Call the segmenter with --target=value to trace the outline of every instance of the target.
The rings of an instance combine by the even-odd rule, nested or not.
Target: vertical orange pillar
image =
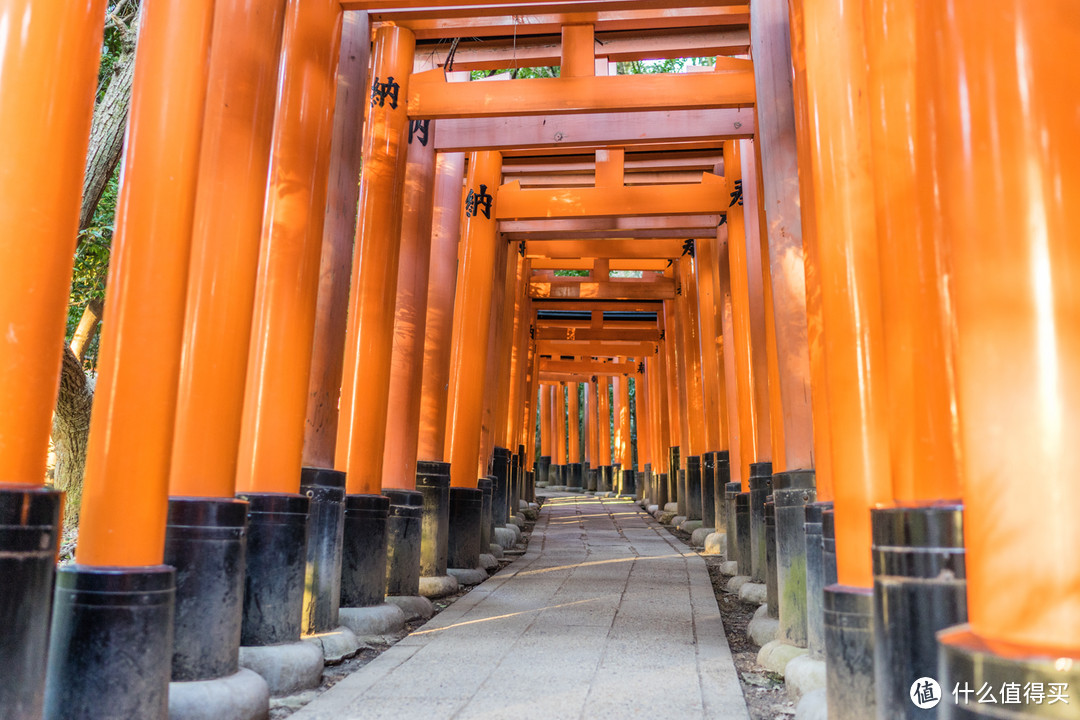
[[[550,458],[552,455],[552,435],[551,431],[552,423],[552,397],[549,384],[544,383],[540,383],[540,428],[541,456]]]
[[[717,323],[720,317],[717,312],[719,287],[717,275],[719,268],[718,240],[714,236],[695,240],[694,272],[698,280],[698,325],[703,393],[703,409],[707,452],[727,450],[725,393],[722,363],[722,327]]]
[[[726,440],[729,453],[729,472],[730,482],[737,482],[744,486],[748,483],[747,474],[743,472],[744,465],[742,447],[742,435],[738,375],[736,365],[734,318],[734,312],[731,288],[730,257],[728,238],[729,223],[720,227],[717,232],[719,261],[718,272],[718,310],[721,326],[721,359],[724,379],[726,406]]]
[[[303,465],[317,468],[333,468],[338,420],[338,408],[342,379],[349,291],[359,189],[358,179],[362,167],[363,121],[370,98],[369,66],[371,43],[370,18],[366,12],[354,11],[343,15],[329,172],[327,206],[323,234],[304,441]]]
[[[0,214],[19,231],[0,246],[0,258],[7,275],[0,287],[0,313],[5,323],[5,341],[0,346],[0,469],[0,487],[16,485],[34,488],[43,486],[51,418],[58,387],[64,324],[78,225],[79,203],[92,114],[106,0],[43,3],[27,0],[6,3],[0,11],[0,80],[4,101],[0,108],[0,128],[9,142],[0,171]]]
[[[612,452],[611,434],[612,430],[611,421],[611,406],[609,390],[609,376],[598,376],[598,401],[597,405],[598,419],[598,462],[600,466],[608,466],[614,464]]]
[[[628,376],[613,376],[613,396],[614,402],[613,413],[615,445],[614,450],[615,462],[621,465],[623,470],[632,470],[630,459],[629,395]]]
[[[580,443],[580,433],[581,429],[580,422],[579,387],[578,382],[568,382],[567,386],[568,394],[568,432],[569,438],[568,451],[569,455],[568,462],[572,464],[582,462]]]
[[[206,95],[213,2],[173,2],[149,4],[143,15],[133,85],[126,156],[117,207],[117,221],[109,273],[110,319],[102,329],[96,393],[91,422],[77,558],[78,565],[131,567],[160,565],[163,557],[169,468],[172,447],[198,167]]]
[[[522,436],[522,422],[526,403],[525,386],[528,373],[528,365],[530,340],[528,330],[529,301],[528,292],[528,279],[531,273],[531,262],[516,252],[513,267],[513,282],[508,286],[513,288],[513,316],[510,322],[510,346],[507,359],[509,383],[504,422],[506,428],[500,427],[499,431],[503,433],[502,444],[513,452],[517,452],[517,446],[524,443]]]
[[[0,315],[4,320],[4,337],[0,347],[0,513],[11,528],[0,539],[0,628],[0,657],[4,658],[5,672],[0,684],[0,706],[14,717],[41,717],[57,552],[61,533],[61,493],[43,488],[52,412],[56,404],[74,252],[76,247],[81,193],[107,2],[103,0],[62,1],[18,0],[0,7],[0,128],[7,145],[0,168],[0,214],[11,227],[0,246],[0,266],[5,270],[0,289]]]
[[[556,396],[558,389],[558,383],[552,383],[548,388],[549,403],[551,408],[550,424],[544,428],[549,432],[551,443],[550,449],[552,454],[552,464],[557,464],[558,456],[558,446],[557,439],[558,435],[557,428]]]
[[[600,464],[598,421],[598,403],[599,399],[597,390],[598,384],[596,376],[585,385],[585,405],[582,419],[585,424],[586,444],[586,460],[589,464],[591,470],[595,471]]]
[[[673,445],[681,448],[681,455],[686,456],[690,436],[685,409],[685,359],[681,347],[681,326],[677,312],[676,301],[672,300],[663,301],[665,316],[665,338],[668,342],[668,370],[670,374],[670,405]],[[685,464],[680,460],[680,466]]]
[[[299,487],[317,293],[318,275],[329,166],[341,8],[331,0],[314,3],[288,5],[282,49],[282,78],[279,90],[256,293],[236,488],[242,492],[298,493]]]
[[[217,0],[215,27],[224,36],[243,31],[246,42],[220,42],[212,44],[209,81],[196,198],[183,348],[181,358],[175,432],[169,482],[170,496],[232,498],[235,494],[236,473],[260,240],[273,128],[275,98],[285,5],[284,0],[264,0],[255,14],[245,3]]]
[[[693,258],[684,256],[677,264],[680,293],[676,300],[676,306],[679,312],[680,341],[686,368],[685,388],[687,425],[689,430],[689,440],[686,444],[685,453],[688,457],[693,456],[699,457],[707,448],[703,394],[701,351],[698,323],[698,297],[696,277],[693,271]]]
[[[426,317],[424,343],[424,356],[417,458],[423,460],[441,461],[444,457],[447,407],[458,256],[461,216],[462,186],[465,170],[464,153],[439,153],[437,157]]]
[[[644,370],[634,376],[634,394],[633,407],[635,434],[635,440],[634,445],[637,451],[638,465],[639,470],[643,472],[646,464],[652,465],[651,437],[652,433],[650,418],[648,412],[648,393]]]
[[[470,154],[467,184],[469,194],[465,201],[462,241],[464,245],[462,265],[459,275],[461,309],[456,315],[453,338],[446,441],[451,469],[452,487],[476,487],[480,449],[481,427],[485,387],[485,374],[494,272],[497,250],[495,207],[497,200],[497,187],[501,179],[501,155],[497,152],[479,152]]]
[[[765,213],[762,260],[763,274],[767,274],[772,308],[771,328],[775,339],[777,373],[770,380],[770,403],[781,410],[781,418],[774,416],[771,423],[773,436],[782,440],[782,444],[773,448],[773,471],[813,468],[812,392],[807,332],[806,276],[803,249],[804,226],[800,213],[800,184],[793,87],[791,46],[787,2],[760,2],[751,6],[751,50],[754,61],[755,84],[760,94],[771,98],[770,102],[756,105],[756,145],[760,156],[762,196],[759,202]]]
[[[390,383],[385,424],[386,436],[383,450],[382,487],[391,488],[415,489],[415,482],[424,355],[424,341],[431,246],[432,212],[436,156],[434,142],[436,123],[424,119],[411,122],[406,157],[395,313],[393,326]]]
[[[403,147],[408,141],[409,123],[407,113],[408,82],[413,63],[415,40],[411,30],[384,24],[376,32],[372,63],[372,82],[369,115],[364,128],[363,165],[361,176],[352,280],[335,465],[346,470],[348,494],[380,494],[394,331],[394,304],[386,299],[396,297],[406,153]]]
[[[972,3],[948,1],[918,9],[917,150],[927,153],[929,180],[920,172],[920,211],[941,213],[940,237],[946,244],[955,314],[956,374],[963,449],[966,557],[970,627],[939,636],[951,678],[959,656],[975,670],[1001,666],[1009,675],[1075,687],[1080,646],[1080,567],[1067,556],[1080,542],[1075,510],[1080,504],[1080,450],[1074,433],[1080,419],[1080,244],[1080,155],[1072,68],[1061,57],[1080,42],[1080,21],[1071,2],[1003,2],[988,16]],[[1023,583],[1000,583],[1002,567],[1022,568]],[[980,679],[956,674],[959,681]]]
[[[567,443],[568,435],[566,392],[566,383],[560,382],[554,385],[555,396],[554,411],[555,435],[554,445],[557,458],[556,464],[562,466],[568,463]]]

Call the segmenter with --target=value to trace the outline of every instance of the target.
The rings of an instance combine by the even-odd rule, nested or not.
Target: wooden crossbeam
[[[606,362],[589,359],[565,360],[550,358],[541,358],[540,363],[540,371],[558,373],[576,373],[588,376],[595,375],[615,375],[632,374],[638,371],[637,363],[628,361],[616,362]]]
[[[341,0],[342,8],[346,10],[368,11],[374,21],[394,21],[404,19],[423,19],[496,16],[509,14],[605,12],[666,9],[671,6],[670,0],[527,0],[520,2],[504,0]],[[745,5],[745,0],[680,0],[681,7],[716,7]]]
[[[628,312],[634,311],[649,312],[663,312],[661,301],[615,301],[584,299],[576,300],[554,299],[534,299],[531,304],[535,310],[556,310]]]
[[[637,358],[655,354],[657,346],[656,342],[615,342],[593,341],[537,340],[537,352],[541,355],[549,355],[557,358],[562,356],[605,358]]]
[[[660,341],[660,330],[654,329],[604,327],[600,329],[595,329],[587,327],[573,328],[549,327],[537,327],[535,331],[536,338],[542,340],[571,340],[622,341]]]
[[[521,220],[551,218],[567,218],[695,215],[726,213],[730,199],[724,178],[705,172],[700,183],[683,185],[669,185],[522,189],[518,180],[499,187],[495,212],[499,220]]]
[[[561,298],[570,299],[589,298],[611,300],[673,299],[675,286],[673,279],[660,277],[655,279],[645,280],[615,279],[597,282],[586,278],[561,278],[551,281],[530,281],[529,292],[531,298]]]
[[[536,240],[526,242],[526,257],[534,260],[533,267],[538,268],[536,263],[541,259],[580,259],[606,257],[612,261],[611,269],[624,269],[613,264],[623,259],[660,259],[664,260],[681,257],[684,248],[683,241],[668,239],[628,239],[620,238],[599,240],[570,238],[563,240]]]
[[[628,149],[625,155],[624,170],[628,177],[635,173],[669,173],[685,171],[694,172],[699,176],[701,172],[715,172],[722,175],[722,170],[716,172],[715,168],[723,163],[722,155],[714,150],[703,152],[638,153]],[[581,176],[593,177],[595,172],[595,153],[578,155],[549,155],[538,157],[513,157],[504,159],[503,176],[513,179],[519,176],[548,174],[566,177]],[[576,116],[558,116],[563,117],[580,117]]]
[[[552,174],[548,175],[519,175],[515,177],[523,188],[553,188],[576,187],[590,187],[595,185],[595,178],[590,175]],[[648,185],[691,184],[700,180],[701,172],[686,171],[686,172],[654,173],[628,173],[625,177],[625,185]]]
[[[699,236],[706,232],[714,232],[722,216],[716,214],[691,216],[595,218],[569,219],[560,218],[520,221],[501,221],[500,230],[507,240],[552,240],[568,237],[579,239],[608,238],[612,237],[627,238],[685,239]]]
[[[751,107],[755,101],[753,69],[743,69],[703,73],[681,74],[653,74],[519,79],[488,82],[448,83],[441,69],[414,74],[408,84],[408,108],[410,118],[432,119],[507,116],[526,116],[583,113],[694,109],[698,108]]]
[[[556,259],[538,258],[532,261],[532,269],[573,270],[590,270],[593,264],[593,258]],[[636,259],[611,259],[609,269],[613,271],[649,271],[662,270],[667,267],[667,260]],[[602,252],[597,256],[603,256]]]
[[[507,149],[594,148],[614,145],[630,147],[683,141],[712,142],[753,137],[755,127],[752,109],[724,108],[672,109],[631,112],[586,112],[571,115],[547,114],[528,116],[479,117],[441,120],[435,138],[436,146],[439,151],[464,151],[476,149],[503,150]]]
[[[592,23],[596,33],[684,28],[714,28],[720,26],[749,26],[748,4],[729,7],[682,7],[666,9],[588,12],[522,13],[486,16],[478,13],[471,17],[439,17],[432,19],[418,18],[413,11],[375,12],[374,21],[390,20],[413,31],[418,40],[437,39],[442,38],[547,35],[559,34],[562,26],[569,23]]]

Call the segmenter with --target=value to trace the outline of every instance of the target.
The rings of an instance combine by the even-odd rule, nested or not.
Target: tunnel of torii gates
[[[56,569],[61,495],[43,483],[106,0],[0,0],[0,215],[9,231],[0,245],[0,716],[35,718],[184,717],[185,688],[212,681],[248,688],[314,647],[301,637],[393,627],[417,601],[484,578],[479,556],[513,544],[521,513],[540,486],[633,497],[667,521],[710,531],[704,545],[771,590],[779,640],[805,648],[826,667],[829,717],[910,717],[915,679],[938,678],[945,717],[1076,717],[1080,676],[1080,441],[1080,148],[1075,71],[1065,55],[1080,44],[1080,15],[1068,0],[909,3],[863,0],[457,2],[337,0],[144,0],[89,443],[76,563]],[[677,74],[616,75],[618,61],[714,56],[716,64]],[[558,65],[558,78],[471,77],[470,71]],[[964,704],[966,688],[1005,698],[1022,685],[1026,704]]]

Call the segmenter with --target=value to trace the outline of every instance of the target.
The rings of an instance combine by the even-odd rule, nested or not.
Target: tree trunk
[[[80,363],[84,360],[86,348],[96,334],[103,316],[104,306],[104,300],[94,298],[87,303],[69,347]]]
[[[93,393],[92,386],[83,370],[81,362],[69,346],[63,348],[63,359],[58,400],[53,419],[52,435],[56,462],[54,472],[54,481],[56,488],[66,493],[64,508],[64,527],[77,525],[82,491],[83,470],[85,466]]]

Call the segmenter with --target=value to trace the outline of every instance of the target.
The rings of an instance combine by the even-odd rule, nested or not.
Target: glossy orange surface
[[[693,260],[697,282],[699,311],[697,317],[701,364],[703,396],[703,411],[707,453],[726,449],[726,437],[722,410],[724,398],[724,381],[721,364],[722,337],[717,306],[719,257],[717,251],[717,241],[715,237],[706,237],[695,240],[695,255]]]
[[[569,382],[567,386],[568,393],[567,397],[568,423],[568,450],[570,463],[578,463],[582,461],[580,437],[581,435],[580,416],[579,383]]]
[[[540,428],[541,456],[546,456],[550,457],[552,454],[552,434],[550,430],[552,426],[552,396],[549,384],[540,384]]]
[[[698,325],[699,308],[696,277],[692,258],[684,257],[678,264],[681,293],[676,300],[676,306],[681,308],[681,340],[686,360],[686,402],[687,424],[689,431],[689,441],[686,448],[687,455],[698,456],[707,450],[707,441],[705,425],[705,412],[701,354],[700,333]]]
[[[1080,19],[1074,3],[1059,0],[998,2],[991,14],[979,3],[947,0],[920,7],[916,32],[920,60],[917,79],[916,125],[940,194],[941,236],[946,242],[955,312],[958,406],[962,436],[969,617],[972,630],[998,652],[1022,655],[1032,653],[1080,659],[1080,567],[1074,555],[1080,536],[1074,510],[1080,506],[1080,450],[1074,429],[1080,425],[1080,166],[1075,67],[1065,56],[1080,44]],[[1001,583],[1001,568],[1023,568],[1023,582]],[[930,207],[929,184],[920,174],[920,207]]]
[[[568,433],[567,416],[566,383],[560,382],[554,386],[555,393],[554,412],[555,440],[554,438],[556,463],[561,465],[568,463],[567,443]]]
[[[744,478],[739,407],[738,384],[734,349],[734,314],[731,289],[731,279],[728,243],[729,223],[718,227],[717,234],[719,260],[718,271],[718,308],[722,333],[721,352],[720,359],[724,376],[727,447],[729,454],[730,481],[742,483]]]
[[[492,196],[491,218],[486,217],[480,205],[466,208],[462,226],[462,261],[458,276],[460,292],[460,312],[456,312],[453,336],[446,442],[451,470],[452,485],[456,487],[476,487],[480,451],[482,415],[485,390],[485,370],[488,351],[493,281],[496,258],[496,224],[494,206],[498,202],[497,187],[501,174],[502,156],[496,152],[479,152],[470,154],[466,186],[476,194],[486,193]]]
[[[0,265],[7,270],[0,292],[0,314],[6,325],[0,360],[0,485],[44,485],[48,442],[58,384],[73,257],[76,243],[83,174],[92,117],[106,0],[17,0],[0,6],[0,91],[5,99],[0,105],[0,131],[8,140],[0,170],[0,215],[18,233],[9,233],[0,245]]]
[[[597,381],[599,401],[597,407],[598,420],[599,448],[598,465],[605,466],[614,464],[612,449],[612,421],[611,404],[609,391],[610,383],[608,376],[600,376]]]
[[[340,8],[331,0],[304,3],[292,2],[287,6],[276,117],[265,209],[245,393],[244,410],[236,485],[238,491],[296,493],[299,489],[323,226],[333,124],[333,112],[341,21]]]
[[[862,0],[804,0],[808,100],[810,108],[811,169],[816,207],[816,264],[820,272],[831,440],[838,576],[841,584],[862,587],[872,586],[870,508],[891,501],[892,491],[889,475],[888,408],[877,244],[866,239],[876,237]]]
[[[102,566],[146,566],[160,564],[163,557],[168,486],[199,158],[207,84],[213,14],[212,1],[160,0],[144,8],[134,74],[123,179],[119,193],[109,272],[109,319],[102,327],[96,389],[88,443],[77,559],[80,564]]]
[[[206,108],[200,156],[174,438],[169,481],[170,496],[231,497],[235,494],[238,454],[243,415],[244,388],[252,324],[267,177],[273,131],[275,96],[285,10],[285,0],[216,0],[213,35],[232,39],[212,44]]]

